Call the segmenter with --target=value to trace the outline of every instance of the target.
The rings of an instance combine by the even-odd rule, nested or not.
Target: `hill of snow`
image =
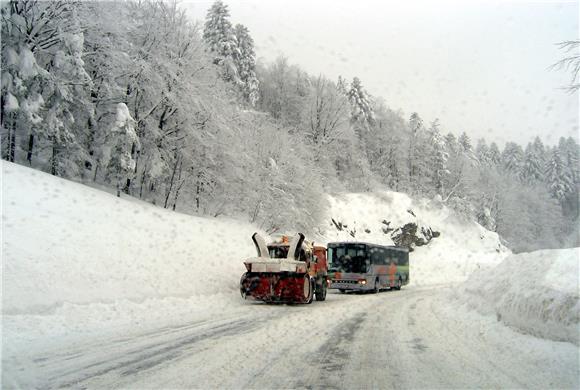
[[[485,315],[492,315],[501,321],[524,332],[548,339],[573,342],[578,346],[580,334],[580,253],[578,248],[559,250],[545,250],[514,255],[507,258],[496,267],[490,270],[474,272],[458,290],[456,296],[461,302]]]

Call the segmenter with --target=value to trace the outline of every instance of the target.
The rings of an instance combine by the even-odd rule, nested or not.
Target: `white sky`
[[[507,141],[526,143],[538,134],[547,144],[556,144],[560,136],[573,136],[578,140],[579,112],[578,93],[571,95],[559,88],[569,83],[570,73],[550,70],[549,66],[563,56],[554,43],[579,38],[579,1],[462,1],[280,0],[223,0],[229,6],[232,22],[246,25],[255,41],[258,59],[267,63],[282,54],[312,75],[324,74],[335,81],[339,74],[349,79],[357,75],[371,95],[383,98],[391,109],[401,109],[406,117],[416,110],[427,123],[439,117],[444,132],[450,131],[457,134],[466,131],[474,140],[483,137],[502,146]],[[193,18],[202,21],[213,1],[184,0],[183,4]]]

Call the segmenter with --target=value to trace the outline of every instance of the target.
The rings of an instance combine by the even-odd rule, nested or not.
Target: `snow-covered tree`
[[[538,146],[534,144],[529,143],[526,148],[520,174],[521,179],[525,182],[530,183],[535,183],[540,182],[543,178],[543,172],[544,168],[543,159],[543,155],[539,154],[544,150],[539,150]]]
[[[493,166],[498,166],[501,162],[501,154],[497,145],[495,142],[492,142],[489,147],[488,155],[488,159],[489,163]]]
[[[480,164],[485,166],[490,164],[490,152],[486,142],[484,139],[480,139],[477,141],[477,145],[475,150],[475,154],[477,159]]]
[[[254,47],[254,42],[246,26],[237,23],[234,29],[238,50],[238,55],[234,56],[234,60],[238,73],[244,98],[249,102],[251,106],[255,106],[259,96],[259,81],[256,75],[256,63]]]
[[[430,130],[430,137],[431,153],[430,162],[432,174],[431,175],[432,184],[436,192],[441,195],[443,194],[443,186],[449,171],[447,167],[447,163],[449,155],[446,149],[445,139],[441,134],[439,127],[439,122],[437,118],[431,125]]]
[[[572,178],[563,161],[561,155],[559,148],[555,148],[552,152],[547,164],[545,173],[549,191],[552,197],[563,203],[567,195],[572,189]]]
[[[506,171],[517,175],[521,170],[523,162],[523,158],[524,154],[521,146],[513,142],[507,142],[502,153],[502,160],[503,166]]]
[[[208,49],[214,56],[214,64],[223,66],[223,76],[225,80],[232,81],[238,80],[239,76],[236,63],[241,55],[233,28],[229,19],[230,15],[227,5],[220,0],[216,0],[207,12],[203,34],[203,38],[207,45]]]
[[[464,132],[459,136],[458,141],[458,143],[461,154],[462,153],[468,158],[474,160],[476,159],[471,140],[469,136]]]
[[[347,92],[347,98],[351,105],[351,121],[354,123],[358,123],[367,128],[369,124],[373,122],[374,118],[373,108],[371,104],[370,97],[367,93],[358,77],[354,77]]]
[[[319,145],[324,146],[336,140],[344,132],[348,122],[348,103],[345,96],[341,94],[333,83],[321,76],[319,76],[313,83],[313,88],[310,97],[308,114],[308,127],[307,138],[315,145]],[[321,149],[317,153],[324,153]]]
[[[131,181],[134,176],[135,168],[135,157],[139,148],[139,143],[137,135],[135,131],[135,121],[130,115],[128,107],[123,102],[117,105],[116,119],[108,135],[108,142],[111,147],[109,161],[106,170],[106,177],[116,188],[118,197],[122,189],[126,194],[130,194]]]

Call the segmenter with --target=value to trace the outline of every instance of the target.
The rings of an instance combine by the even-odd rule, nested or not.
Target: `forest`
[[[49,1],[15,0],[1,3],[2,72],[0,115],[3,159],[92,186],[111,189],[119,195],[135,197],[167,209],[211,217],[228,216],[248,220],[267,232],[300,231],[315,234],[314,227],[324,223],[328,193],[396,191],[439,201],[498,234],[513,251],[578,246],[578,229],[580,177],[578,140],[562,137],[556,145],[544,145],[537,132],[525,146],[510,141],[501,147],[492,140],[471,140],[468,129],[456,135],[437,120],[426,124],[417,111],[406,117],[402,109],[366,92],[374,88],[358,78],[332,80],[322,75],[311,75],[283,56],[270,63],[258,63],[250,30],[231,16],[227,4],[216,0],[202,23],[191,20],[177,2],[154,0],[96,2],[64,0]]]

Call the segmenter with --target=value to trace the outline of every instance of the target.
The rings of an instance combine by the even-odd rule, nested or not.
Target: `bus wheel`
[[[379,280],[377,280],[379,279],[375,280],[374,289],[373,288],[373,293],[379,293],[380,291]]]
[[[344,289],[339,289],[339,292],[343,294],[347,293],[346,292],[346,290]]]
[[[402,281],[400,277],[397,281],[395,289],[397,290],[401,290],[402,285]]]

